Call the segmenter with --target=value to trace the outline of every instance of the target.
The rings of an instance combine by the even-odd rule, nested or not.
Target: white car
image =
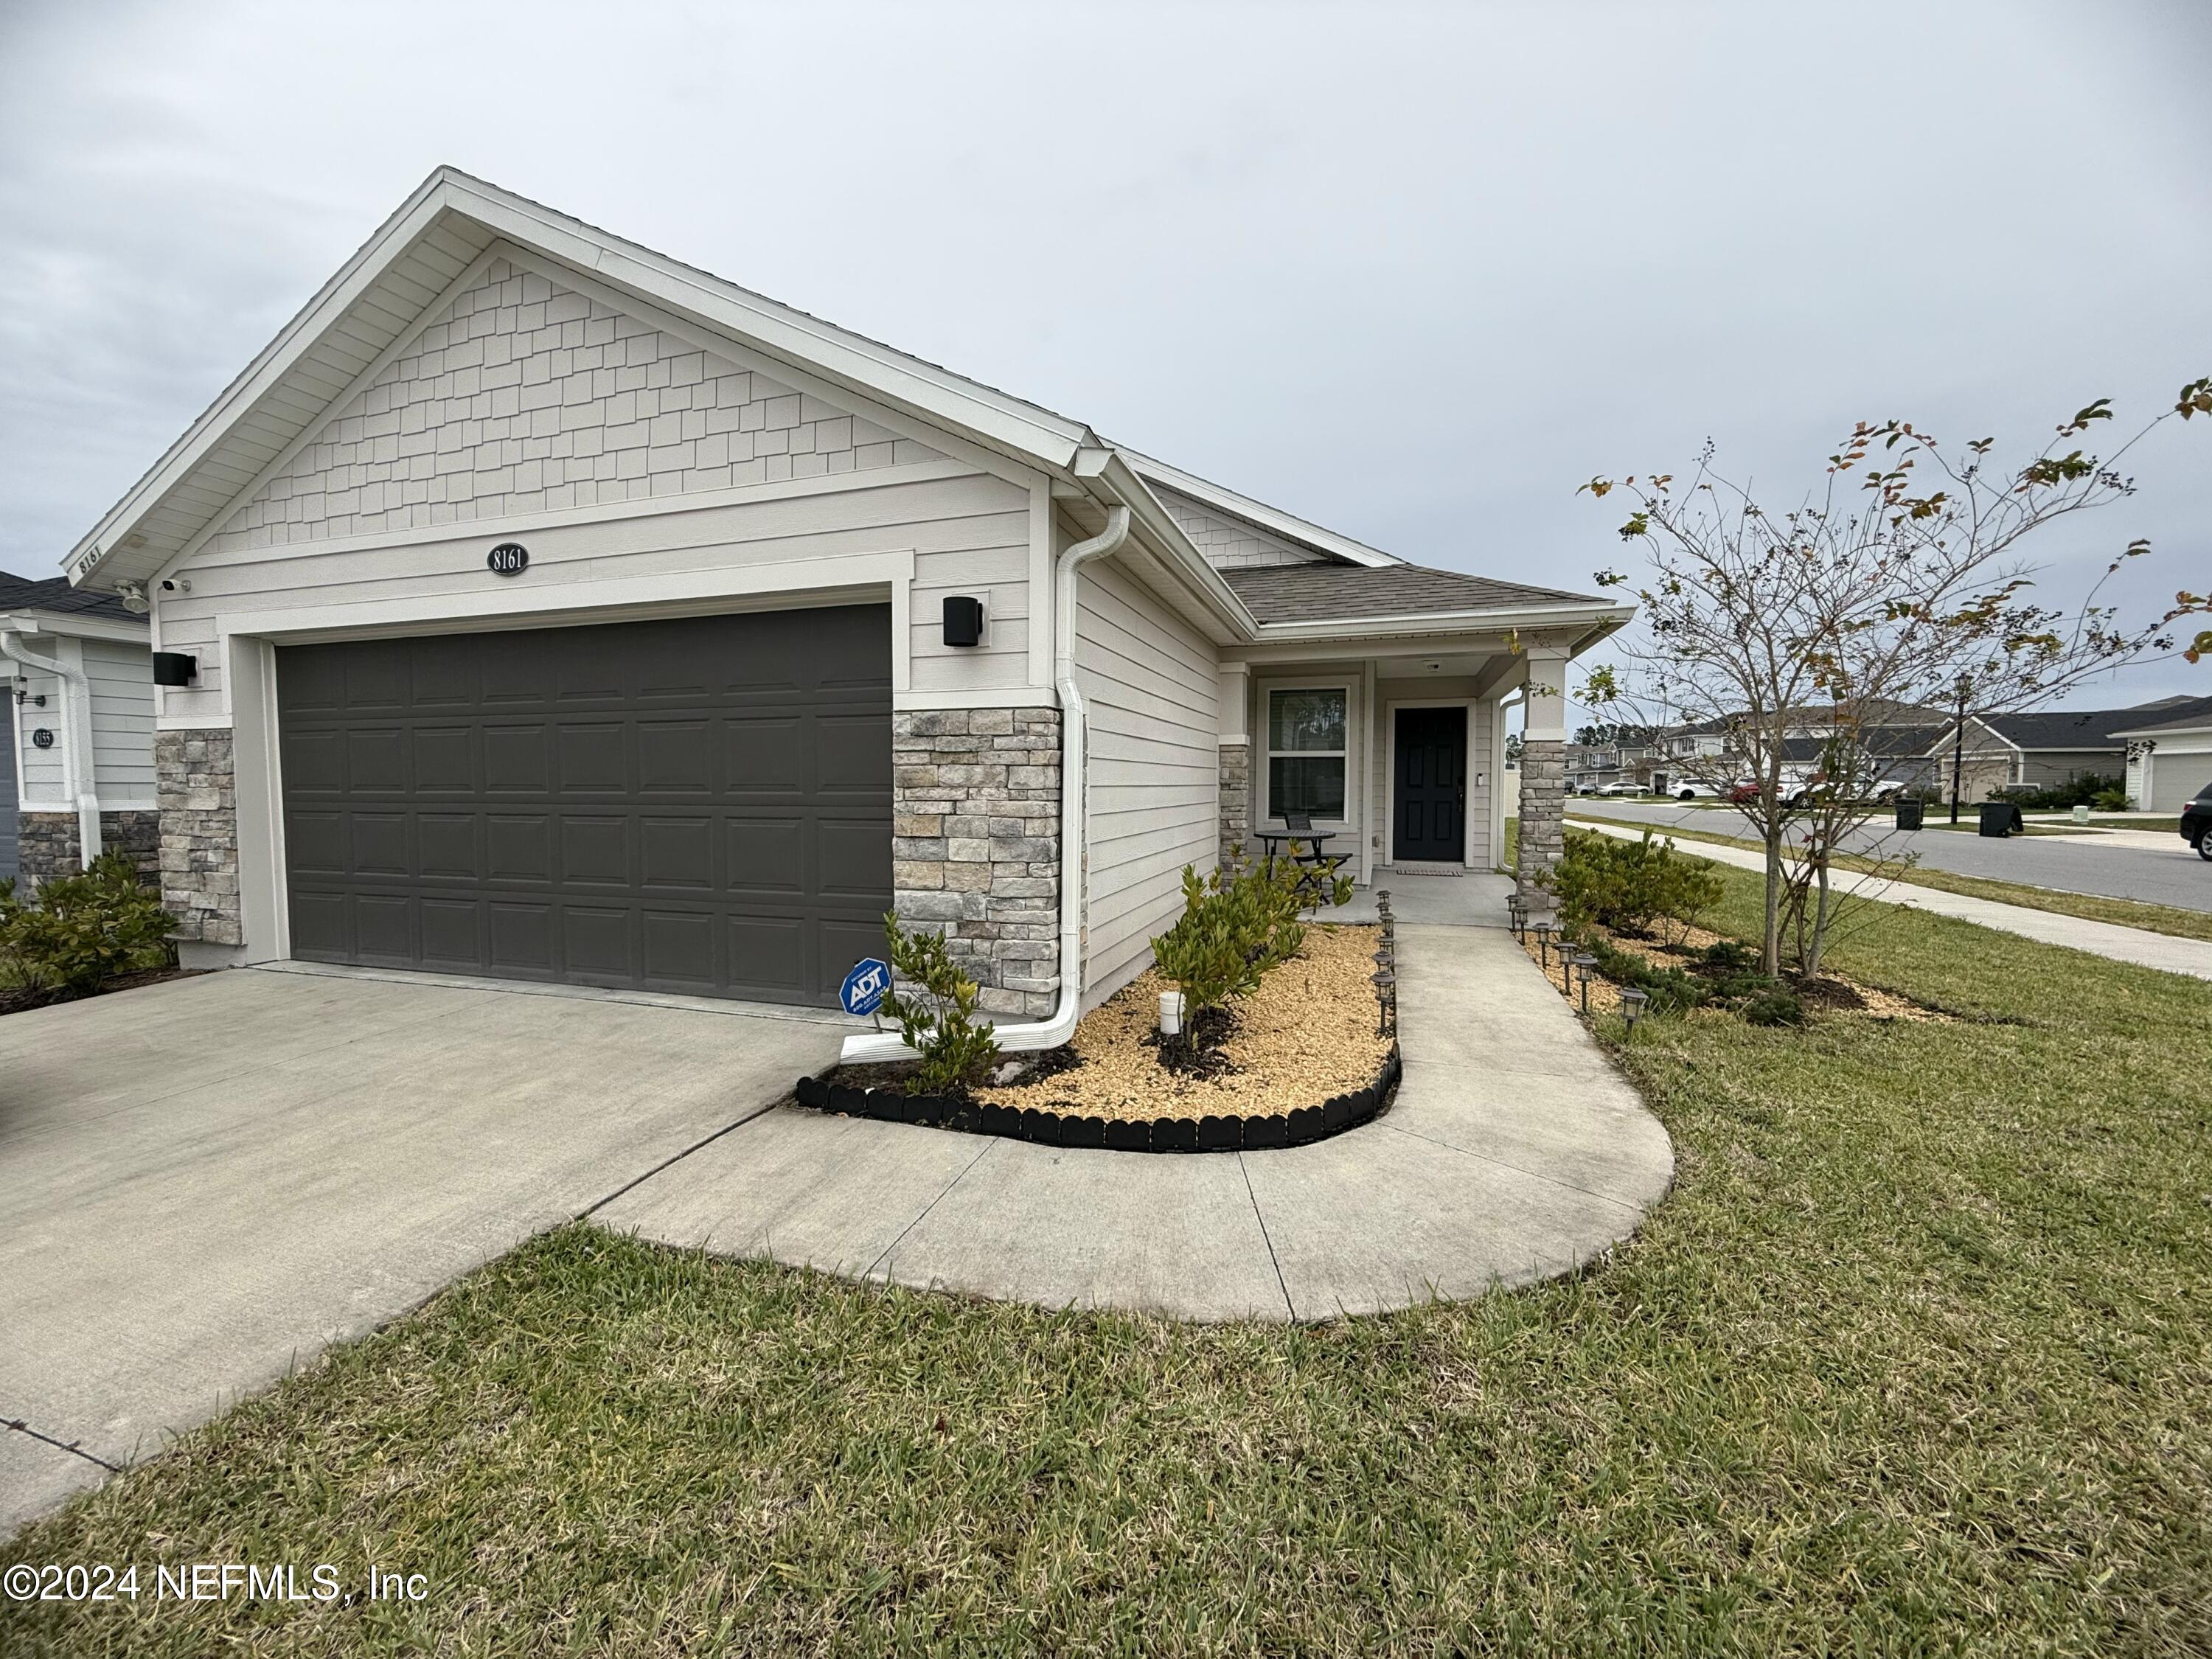
[[[1682,780],[1670,786],[1669,792],[1674,799],[1687,801],[1698,799],[1720,799],[1721,790],[1705,783]]]
[[[1620,780],[1601,786],[1592,793],[1601,797],[1638,796],[1645,793],[1642,786],[1632,781]]]

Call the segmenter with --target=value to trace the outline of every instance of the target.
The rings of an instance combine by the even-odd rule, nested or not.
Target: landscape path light
[[[1621,1008],[1629,1032],[1632,1033],[1638,1020],[1644,1012],[1649,1000],[1649,994],[1646,991],[1634,988],[1624,988],[1620,993]]]
[[[1598,959],[1593,953],[1577,952],[1571,957],[1571,962],[1580,978],[1581,1006],[1583,1015],[1589,1014],[1589,991],[1593,969],[1597,966]]]

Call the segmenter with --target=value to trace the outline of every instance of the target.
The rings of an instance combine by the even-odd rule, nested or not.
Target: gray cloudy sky
[[[1622,556],[1613,507],[1572,493],[1592,473],[1682,468],[1707,434],[1774,500],[1814,483],[1835,436],[1862,416],[2031,441],[2095,395],[2145,416],[2212,363],[2212,6],[2201,3],[1630,4],[796,6],[119,3],[0,2],[0,568],[42,575],[426,173],[442,161],[1083,420],[1117,439],[1422,562],[1576,588]],[[2125,594],[2142,608],[2212,575],[2212,422],[2166,429],[2136,458],[2137,497],[2045,545],[2058,593],[2138,533],[2158,544]],[[2087,702],[2212,690],[2212,667],[2137,670]]]

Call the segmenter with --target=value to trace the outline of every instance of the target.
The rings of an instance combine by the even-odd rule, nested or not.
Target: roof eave
[[[1270,641],[1352,640],[1376,637],[1395,638],[1418,635],[1508,631],[1524,629],[1577,629],[1571,649],[1578,652],[1626,623],[1634,615],[1634,606],[1603,605],[1553,605],[1499,607],[1304,622],[1259,623],[1258,639]]]
[[[1368,568],[1401,565],[1405,561],[1137,452],[1123,450],[1134,471],[1149,482],[1161,483],[1201,502],[1243,518],[1311,550],[1331,555]]]

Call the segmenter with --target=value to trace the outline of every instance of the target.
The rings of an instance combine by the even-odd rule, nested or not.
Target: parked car
[[[1703,783],[1688,781],[1683,781],[1671,787],[1671,793],[1675,799],[1687,801],[1696,799],[1719,799],[1721,792],[1714,787]]]
[[[1646,792],[1641,785],[1631,780],[1620,780],[1602,786],[1593,792],[1595,795],[1604,797],[1639,796]]]
[[[1727,798],[1731,803],[1740,806],[1755,804],[1760,797],[1760,786],[1755,782],[1743,782],[1735,786],[1729,790]]]
[[[2212,861],[2212,783],[2209,783],[2185,809],[2179,822],[2179,833],[2205,861]]]

